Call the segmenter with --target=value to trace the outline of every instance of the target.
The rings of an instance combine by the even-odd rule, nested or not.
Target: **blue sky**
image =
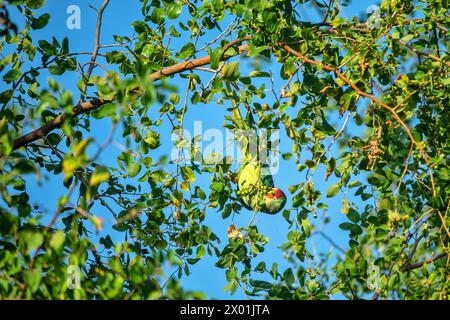
[[[60,41],[65,37],[69,38],[71,52],[92,51],[94,43],[94,33],[97,15],[95,11],[87,6],[90,4],[98,8],[102,4],[101,0],[78,1],[56,0],[49,0],[43,10],[51,14],[51,20],[47,27],[34,33],[35,39],[47,39],[53,36]],[[191,275],[180,280],[187,289],[205,291],[210,298],[228,298],[243,299],[247,297],[239,289],[233,297],[222,290],[226,283],[224,271],[213,266],[217,259],[206,257],[191,268]],[[140,1],[112,0],[105,11],[101,39],[101,44],[110,44],[114,42],[112,35],[132,35],[133,31],[131,23],[136,20],[141,20]],[[255,266],[260,261],[265,261],[269,267],[274,261],[279,263],[279,269],[283,270],[288,266],[283,259],[283,253],[278,247],[285,242],[288,231],[288,224],[280,214],[274,216],[258,214],[255,221],[261,233],[270,238],[264,252],[255,261]],[[61,184],[61,176],[44,176],[41,183],[35,183],[35,177],[28,177],[28,189],[31,198],[46,211],[46,219],[54,212],[58,198],[67,191]],[[329,205],[327,212],[320,212],[318,219],[309,219],[342,247],[347,247],[348,238],[346,232],[339,229],[338,225],[346,220],[345,216],[340,212],[342,197],[338,196],[331,199],[324,198],[321,200]],[[185,121],[186,128],[192,131],[194,121],[202,121],[203,130],[221,127],[229,105],[217,105],[210,103],[190,106]],[[287,187],[304,181],[304,172],[298,173],[295,162],[281,160],[280,170],[274,177],[276,184],[287,193]],[[210,226],[222,241],[220,245],[222,248],[227,242],[226,230],[232,219],[223,220],[216,210],[209,209],[205,223]],[[65,8],[75,3],[81,8],[81,30],[69,30],[66,26],[67,13]],[[364,16],[368,7],[379,2],[370,1],[356,1],[342,11],[341,17]],[[92,134],[100,145],[107,138],[111,125],[109,120],[95,120],[92,125]],[[169,140],[171,127],[166,123],[160,129],[163,146],[150,155],[155,159],[162,155],[170,155],[172,146]],[[116,157],[121,151],[117,146],[121,141],[120,131],[114,137],[115,144],[108,147],[100,158],[100,162],[115,166]],[[328,252],[331,248],[330,243],[318,235],[314,235],[308,242],[308,247],[311,251]],[[66,90],[73,90],[75,100],[79,95],[76,84],[79,79],[74,74],[66,74],[57,78]],[[314,178],[315,186],[325,193],[329,186],[337,181],[334,177],[324,183],[324,169],[319,169]],[[105,235],[111,229],[112,221],[103,207],[94,206],[95,213],[105,218],[105,228],[99,236]],[[272,70],[274,79],[280,89],[284,81],[278,75],[279,66],[275,63],[263,65],[262,71]],[[244,211],[235,217],[234,222],[238,227],[246,226],[251,216],[250,212]],[[291,151],[291,142],[281,129],[281,153]],[[318,21],[316,10],[301,10],[305,21]],[[197,177],[196,184],[208,191],[209,176]],[[185,83],[176,78],[170,82],[179,86],[179,94],[183,99]],[[334,117],[331,122],[336,128],[340,128],[345,119]],[[172,49],[179,49],[181,45],[190,40],[181,38],[179,42],[170,44]],[[251,70],[243,61],[240,74],[248,74]],[[332,222],[325,226],[321,225],[325,214],[330,217]],[[273,97],[268,93],[265,103],[273,103]],[[211,75],[201,72],[202,78],[207,81]],[[357,130],[350,120],[348,130]],[[101,75],[103,71],[98,68],[94,73]],[[181,19],[186,15],[186,8],[183,8]],[[158,109],[157,105],[151,112],[156,115]],[[50,75],[43,73],[42,80]],[[210,38],[215,38],[218,34],[212,34]],[[12,15],[17,17],[17,12],[11,12]],[[287,207],[291,206],[289,198]],[[199,47],[204,45],[200,40]],[[302,107],[300,102],[296,108]],[[306,268],[309,262],[305,262]],[[334,261],[333,257],[330,264]]]

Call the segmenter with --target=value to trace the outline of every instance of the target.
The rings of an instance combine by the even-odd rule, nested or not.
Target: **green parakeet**
[[[256,155],[249,154],[249,144],[248,137],[238,137],[237,138],[241,144],[241,149],[244,159],[244,161],[238,173],[237,190],[237,195],[243,206],[249,210],[257,212],[262,212],[270,214],[276,214],[282,210],[286,203],[286,196],[282,190],[276,187],[268,165],[261,162]],[[234,117],[241,120],[242,118],[233,96],[232,99]],[[231,87],[227,84],[229,92],[232,93]]]
[[[264,212],[270,214],[275,214],[282,210],[286,203],[286,196],[282,190],[274,186],[273,179],[269,169],[267,165],[262,165],[257,162],[250,161],[242,166],[238,178],[238,195],[241,202],[248,210]]]

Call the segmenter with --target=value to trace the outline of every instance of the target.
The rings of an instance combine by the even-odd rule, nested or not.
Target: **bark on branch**
[[[422,266],[433,262],[447,256],[447,252],[443,252],[425,260],[414,264],[409,264],[402,268],[402,271],[407,271],[415,269],[422,267]]]

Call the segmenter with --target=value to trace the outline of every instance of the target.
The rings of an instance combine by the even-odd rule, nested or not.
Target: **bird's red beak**
[[[277,200],[282,198],[286,196],[285,195],[284,192],[280,189],[279,188],[275,188],[271,190],[267,196],[270,199],[275,199]]]

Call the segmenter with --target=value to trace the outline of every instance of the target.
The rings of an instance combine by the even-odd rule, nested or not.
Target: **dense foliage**
[[[94,49],[88,53],[71,52],[69,39],[41,39],[34,34],[49,23],[45,0],[10,0],[0,3],[2,17],[0,75],[2,79],[0,94],[0,298],[70,299],[203,298],[204,294],[186,290],[177,279],[190,276],[190,266],[209,255],[216,259],[216,267],[224,269],[229,291],[243,290],[249,297],[259,296],[272,299],[384,298],[405,299],[449,299],[450,150],[449,9],[448,0],[384,0],[366,20],[342,18],[341,10],[347,1],[325,0],[234,0],[176,1],[142,0],[141,20],[133,22],[129,35],[114,36],[114,46],[103,46],[93,33]],[[212,109],[224,106],[231,111],[232,101],[245,112],[241,120],[230,114],[224,118],[223,129],[281,129],[293,151],[283,154],[283,161],[295,162],[301,180],[285,191],[289,200],[278,221],[290,226],[282,249],[290,267],[281,270],[278,261],[254,262],[269,241],[254,222],[245,227],[230,225],[227,239],[219,238],[205,222],[206,214],[221,214],[225,220],[236,214],[249,214],[236,197],[235,167],[227,163],[169,162],[170,158],[153,156],[169,141],[161,136],[160,129],[169,126],[181,139],[176,143],[186,145],[182,133],[185,116],[198,105]],[[307,243],[315,229],[315,218],[328,210],[327,199],[342,195],[342,212],[348,220],[340,225],[342,237],[348,237],[348,246],[332,260],[327,254],[316,258]],[[41,209],[29,195],[28,185],[42,176],[51,176],[67,193],[56,202]],[[118,131],[123,150],[112,165],[98,160],[112,140],[98,141],[92,129],[101,121],[112,137]],[[78,93],[64,89],[63,76],[70,73],[78,76]],[[99,3],[97,32],[108,18],[108,0]],[[78,267],[81,273],[79,288],[72,288],[66,278]],[[303,13],[308,10],[321,13],[321,20],[308,21]],[[24,24],[11,20],[12,12],[19,13]],[[114,222],[112,228],[105,226],[105,212]],[[207,177],[211,186],[198,183],[200,177]],[[196,158],[196,149],[188,146],[190,156]],[[279,67],[264,68],[269,60]]]

